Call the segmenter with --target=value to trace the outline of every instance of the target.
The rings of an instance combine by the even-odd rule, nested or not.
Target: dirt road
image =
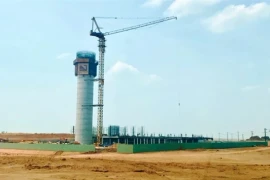
[[[250,179],[270,179],[270,147],[259,147],[255,148],[238,149],[224,150],[210,150],[182,151],[136,154],[99,153],[95,154],[63,153],[47,152],[41,151],[5,150],[0,150],[0,180],[48,180],[95,180],[112,179],[139,180],[137,179],[148,180],[152,179],[159,180],[167,179],[170,180],[193,179],[215,180],[218,179],[241,179],[245,180]]]

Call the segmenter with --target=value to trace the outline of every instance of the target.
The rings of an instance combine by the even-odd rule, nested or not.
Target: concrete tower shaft
[[[92,128],[93,106],[93,89],[94,79],[96,75],[97,71],[97,67],[98,63],[95,59],[95,54],[91,52],[87,51],[81,51],[77,52],[77,56],[73,63],[75,66],[75,76],[77,76],[77,107],[76,116],[75,137],[75,141],[76,141],[82,144],[93,144],[92,132]]]

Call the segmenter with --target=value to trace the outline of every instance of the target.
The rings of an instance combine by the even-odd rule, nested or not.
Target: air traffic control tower
[[[97,67],[98,63],[95,58],[95,53],[88,51],[80,51],[76,53],[76,58],[73,63],[75,66],[75,76],[77,76],[77,102],[76,117],[75,136],[75,140],[81,144],[92,144],[92,129],[93,107],[93,101],[94,79],[97,74]]]

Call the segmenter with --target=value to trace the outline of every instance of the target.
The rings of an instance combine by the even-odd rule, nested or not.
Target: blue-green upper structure
[[[76,53],[76,57],[79,58],[87,58],[95,60],[96,54],[94,52],[88,51],[79,51]]]
[[[76,58],[73,63],[75,66],[75,76],[80,75],[92,75],[90,76],[96,77],[97,73],[97,68],[98,62],[96,60],[96,54],[94,52],[88,51],[78,51],[76,54]]]

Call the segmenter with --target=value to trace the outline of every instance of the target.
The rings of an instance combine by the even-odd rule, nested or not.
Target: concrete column
[[[141,140],[142,140],[140,137],[140,144],[142,144]]]
[[[145,137],[144,139],[144,144],[146,144]]]
[[[120,140],[118,137],[118,142],[119,144]]]
[[[164,139],[164,145],[166,143],[166,139]]]
[[[158,144],[160,144],[160,139],[158,139]]]
[[[137,145],[138,143],[138,137],[137,139]]]
[[[136,142],[135,137],[134,140],[133,144],[137,143]]]

